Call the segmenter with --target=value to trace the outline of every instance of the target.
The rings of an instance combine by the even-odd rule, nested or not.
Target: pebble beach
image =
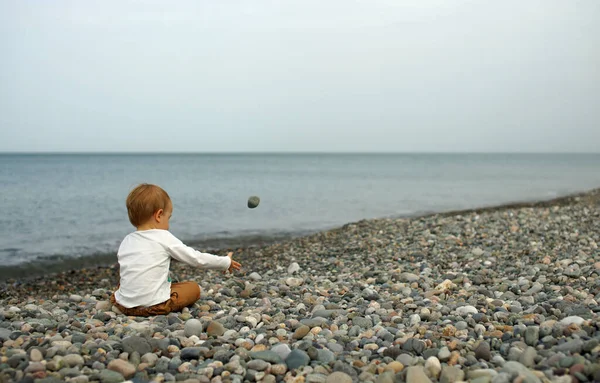
[[[196,305],[179,313],[153,317],[126,317],[108,302],[117,281],[118,269],[116,264],[21,280],[9,280],[0,285],[0,382],[183,382],[281,382],[334,383],[373,382],[446,383],[466,381],[481,383],[600,382],[600,189],[578,195],[544,202],[406,218],[367,220],[349,224],[340,228],[266,246],[222,250],[219,254],[232,250],[243,269],[234,275],[199,271],[180,264],[172,264],[173,273],[180,281],[194,280],[202,287],[202,296]]]

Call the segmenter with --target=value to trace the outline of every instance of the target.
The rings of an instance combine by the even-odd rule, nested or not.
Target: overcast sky
[[[54,1],[0,0],[0,151],[413,151],[600,151],[600,1],[596,0],[363,0],[89,1]]]

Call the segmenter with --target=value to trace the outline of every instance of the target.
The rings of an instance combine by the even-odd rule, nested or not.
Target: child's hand
[[[241,266],[241,264],[237,262],[232,259],[233,253],[234,252],[230,252],[226,255],[231,259],[231,263],[230,266],[227,271],[223,272],[225,273],[228,272],[233,273],[234,270],[240,270]]]

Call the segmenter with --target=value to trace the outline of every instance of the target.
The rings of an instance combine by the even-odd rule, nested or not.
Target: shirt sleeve
[[[231,259],[227,256],[219,256],[208,253],[204,253],[196,250],[182,243],[181,241],[171,234],[165,244],[171,256],[175,259],[190,265],[206,269],[226,270],[230,267]]]

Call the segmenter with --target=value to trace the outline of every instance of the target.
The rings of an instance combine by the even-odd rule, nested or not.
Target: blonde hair
[[[126,199],[126,203],[129,219],[133,226],[138,227],[149,220],[158,210],[162,209],[164,210],[171,205],[171,200],[167,192],[158,186],[150,184],[140,184],[131,191]]]

